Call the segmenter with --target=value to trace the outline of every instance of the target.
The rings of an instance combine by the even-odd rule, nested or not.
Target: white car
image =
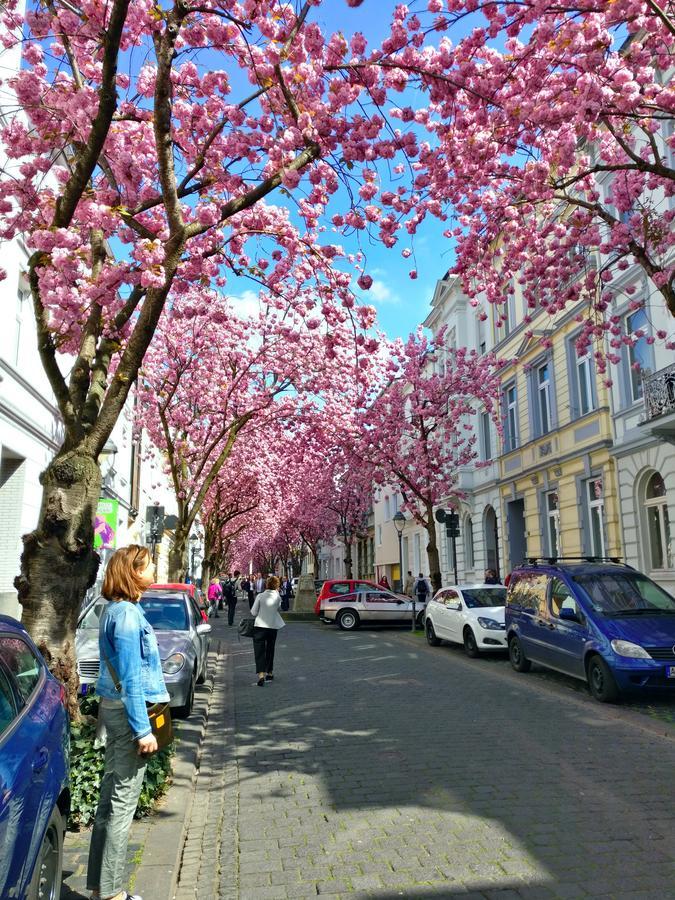
[[[442,640],[462,644],[468,656],[477,657],[483,651],[508,651],[505,629],[505,610],[506,588],[501,585],[479,584],[454,586],[440,589],[427,604],[425,615],[425,630],[428,643],[433,646],[438,646]]]

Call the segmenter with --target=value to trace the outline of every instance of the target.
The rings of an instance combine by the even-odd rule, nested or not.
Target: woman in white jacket
[[[251,609],[251,614],[255,616],[255,623],[253,641],[256,669],[258,677],[257,686],[264,686],[265,681],[273,681],[273,672],[275,648],[277,633],[285,624],[279,612],[281,601],[279,590],[280,580],[275,576],[269,576],[266,582],[266,589],[257,595]]]

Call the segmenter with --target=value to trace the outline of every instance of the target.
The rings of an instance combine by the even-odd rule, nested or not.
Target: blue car
[[[69,808],[69,724],[64,686],[50,674],[43,658],[21,624],[9,617],[0,614],[0,898],[58,900],[61,891],[63,839]]]
[[[594,698],[602,702],[616,702],[622,693],[651,688],[675,689],[675,598],[642,573],[617,561],[585,559],[573,563],[556,559],[534,560],[514,570],[509,583],[505,613],[505,622],[510,661],[516,671],[527,672],[533,662],[586,681]]]

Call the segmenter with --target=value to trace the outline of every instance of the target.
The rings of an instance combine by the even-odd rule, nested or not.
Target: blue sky
[[[436,283],[454,262],[452,243],[441,234],[449,225],[430,218],[421,226],[412,240],[403,229],[396,247],[388,249],[361,231],[359,244],[352,238],[328,231],[324,235],[325,241],[339,243],[348,251],[363,250],[367,260],[366,271],[374,280],[372,289],[360,295],[364,302],[374,305],[378,311],[378,325],[390,338],[405,337],[426,318]],[[392,12],[397,4],[392,0],[365,0],[361,7],[353,9],[347,6],[346,0],[327,0],[318,8],[312,9],[309,19],[320,25],[325,35],[340,31],[348,38],[357,31],[363,32],[370,46],[377,46],[387,34]],[[231,280],[229,289],[252,303],[254,296],[250,282],[243,285],[240,292]],[[330,212],[345,212],[348,203],[345,193],[334,199]],[[426,8],[426,2],[413,2],[408,7],[423,13]],[[269,198],[270,202],[286,205],[283,197],[277,193]],[[406,101],[405,95],[395,95],[394,103],[403,105]],[[406,260],[400,253],[406,247],[414,254]],[[415,269],[419,276],[414,280],[409,277],[410,269]],[[424,97],[413,102],[412,93],[407,102],[424,104]],[[401,123],[392,120],[395,128]]]

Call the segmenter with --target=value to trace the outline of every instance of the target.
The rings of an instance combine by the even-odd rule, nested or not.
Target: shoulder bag
[[[239,635],[243,637],[248,637],[252,638],[254,636],[255,620],[256,617],[251,615],[244,615],[240,621],[238,627]]]
[[[170,706],[168,702],[158,702],[160,703],[147,704],[147,712],[152,732],[157,741],[158,751],[164,749],[173,742],[174,737],[170,710]],[[116,691],[121,694],[122,688],[121,683],[116,671],[104,650],[103,653],[104,659],[110,673]]]

